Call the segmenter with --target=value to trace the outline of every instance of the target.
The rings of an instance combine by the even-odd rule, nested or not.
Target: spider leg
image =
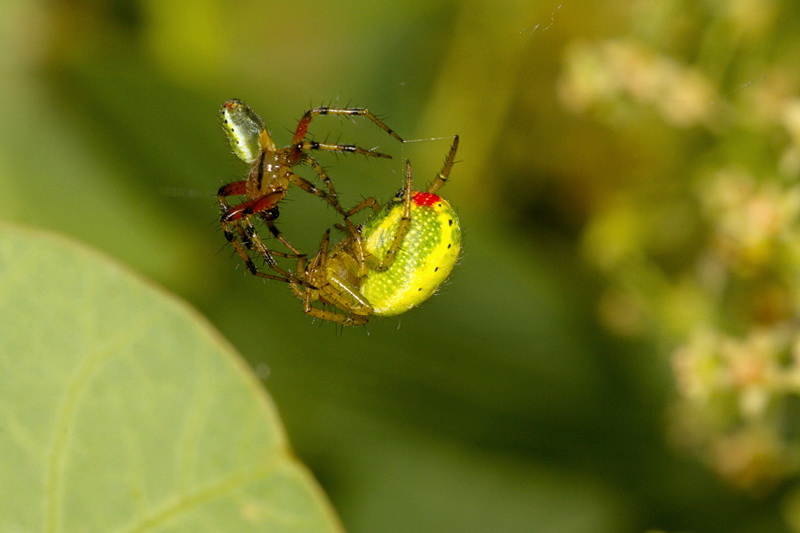
[[[237,181],[225,185],[219,188],[217,193],[217,197],[221,212],[220,219],[220,223],[226,239],[227,241],[232,243],[237,237],[229,230],[229,225],[222,222],[226,217],[231,208],[226,199],[227,196],[244,195],[246,190],[246,181]],[[236,229],[241,230],[241,228]]]
[[[236,195],[244,195],[246,191],[246,181],[237,181],[219,188],[218,199],[221,210],[220,224],[226,238],[230,242],[250,273],[258,277],[290,283],[302,283],[295,275],[281,267],[275,260],[275,256],[290,258],[302,255],[289,241],[282,237],[272,221],[278,217],[277,202],[286,194],[282,188],[263,196],[249,200],[230,208],[225,197]],[[257,213],[267,224],[270,230],[292,253],[289,254],[268,249],[253,225],[251,217]],[[262,272],[257,266],[250,255],[249,250],[255,250],[263,259],[268,267],[278,275]]]
[[[269,268],[278,274],[278,276],[264,273],[256,269],[255,273],[251,268],[251,273],[259,277],[263,277],[269,279],[274,279],[295,284],[304,284],[304,282],[298,278],[291,272],[281,267],[275,259],[276,255],[280,257],[296,257],[297,254],[286,254],[268,249],[258,234],[254,233],[251,237],[254,248],[263,259]]]
[[[305,140],[299,142],[294,145],[295,150],[298,151],[319,150],[340,152],[355,153],[367,156],[391,159],[390,155],[375,151],[371,149],[366,149],[350,144],[324,143],[317,142],[315,141]]]
[[[302,177],[290,171],[286,175],[288,180],[304,190],[321,198],[328,202],[339,214],[346,218],[348,214],[343,208],[339,202],[338,197],[332,182],[322,166],[312,157],[306,154],[301,154],[299,161],[310,165],[319,176],[325,184],[327,192],[320,189],[314,184]]]
[[[249,248],[253,249],[261,256],[268,267],[280,276],[276,276],[260,272],[252,261],[244,260],[250,270],[255,276],[282,281],[298,286],[303,286],[313,289],[316,288],[306,280],[302,279],[303,267],[306,255],[302,253],[287,240],[282,235],[271,219],[266,221],[268,227],[273,235],[293,253],[286,253],[269,249],[261,237],[255,230],[248,219],[245,227],[248,228],[246,232],[250,244]],[[293,273],[280,266],[275,259],[276,256],[286,258],[298,258],[298,274]]]
[[[362,325],[368,322],[372,309],[360,294],[352,287],[335,275],[329,273],[328,268],[330,241],[330,228],[324,232],[317,254],[305,268],[304,258],[298,259],[298,271],[305,272],[305,279],[302,284],[291,283],[291,287],[295,295],[303,301],[303,311],[309,316],[350,326]],[[313,305],[317,301],[342,309],[353,309],[352,313],[325,310]]]
[[[368,197],[354,207],[347,211],[347,218],[355,214],[368,207],[373,209],[376,213],[380,209],[380,205],[376,199],[372,197]]]
[[[323,106],[306,111],[297,126],[292,142],[297,152],[312,150],[323,150],[341,152],[357,153],[367,156],[386,158],[391,158],[391,156],[369,149],[361,148],[355,145],[320,143],[306,139],[310,122],[315,116],[332,115],[366,118],[374,123],[384,131],[400,142],[405,142],[397,133],[366,108],[334,108]]]
[[[283,235],[274,223],[274,219],[264,218],[264,221],[273,236],[283,244],[287,249],[291,250],[292,254],[279,254],[283,257],[292,258],[307,257],[303,253],[288,241]]]
[[[278,217],[277,203],[285,196],[286,192],[283,188],[279,188],[264,195],[252,198],[230,208],[218,192],[218,198],[220,205],[225,207],[221,215],[221,220],[223,223],[232,222],[256,213],[260,214],[265,213],[262,217],[269,216],[273,219]]]
[[[349,210],[345,219],[347,226],[343,230],[351,235],[351,240],[350,244],[351,252],[359,265],[358,274],[360,278],[367,274],[368,266],[366,260],[368,255],[363,246],[363,240],[360,229],[353,224],[349,217],[368,207],[372,209],[374,213],[380,210],[380,205],[376,199],[372,197],[367,197],[357,205]]]
[[[248,217],[238,224],[244,227],[244,238],[242,239],[247,248],[251,250],[255,249],[258,250],[262,246],[266,248],[260,236],[256,231],[250,217]],[[292,251],[291,253],[281,252],[276,250],[268,249],[269,255],[286,258],[296,258],[304,255],[298,250],[287,240],[283,237],[279,230],[275,227],[273,222],[269,221],[271,233],[280,236],[279,240]]]
[[[403,201],[404,209],[394,237],[381,263],[377,266],[376,270],[381,271],[385,271],[391,266],[402,243],[408,231],[411,221],[411,205],[413,193],[412,186],[412,172],[410,163],[407,159],[406,164],[406,181],[403,191]]]
[[[430,185],[427,190],[428,193],[435,193],[445,185],[448,179],[450,172],[455,161],[454,161],[459,142],[459,137],[457,134],[454,139],[449,152],[445,159],[443,167],[439,172],[434,180]]]
[[[321,290],[317,299],[324,304],[332,305],[337,310],[330,310],[312,307],[308,301],[304,307],[304,311],[311,316],[351,326],[366,324],[374,309],[357,289],[337,275],[327,274],[327,290]]]
[[[318,299],[318,290],[316,286],[323,284],[325,275],[324,271],[328,250],[330,238],[330,228],[324,234],[317,253],[307,267],[305,264],[305,256],[298,258],[297,271],[306,278],[292,283],[291,287],[296,296],[303,300],[306,306],[310,306],[310,303]],[[305,286],[305,290],[301,289],[301,286]],[[317,281],[319,276],[321,280]]]
[[[357,326],[366,324],[369,320],[369,316],[353,314],[347,314],[330,311],[311,306],[308,302],[304,307],[304,311],[307,315],[329,321],[338,323],[347,326]]]
[[[325,185],[326,187],[328,196],[336,200],[338,206],[338,197],[332,181],[322,166],[311,156],[307,154],[302,154],[299,163],[308,164],[316,173]]]
[[[362,235],[360,229],[349,218],[345,218],[346,226],[336,224],[335,228],[350,235],[345,241],[342,241],[347,252],[355,261],[358,266],[357,275],[360,279],[367,275],[368,267],[366,259],[368,255],[364,248]]]
[[[393,240],[380,264],[375,269],[379,271],[385,271],[391,266],[401,245],[408,231],[411,221],[411,203],[413,194],[412,187],[412,176],[410,163],[407,159],[406,164],[406,184],[403,190],[403,196],[404,210]],[[434,194],[446,184],[455,161],[455,157],[459,143],[459,138],[456,134],[443,166],[434,180],[428,188],[426,192]]]
[[[247,251],[252,248],[252,243],[247,230],[242,224],[241,216],[233,218],[229,216],[232,210],[226,199],[227,197],[237,195],[244,195],[246,191],[246,181],[237,181],[225,185],[219,188],[217,193],[217,197],[221,212],[220,219],[220,226],[224,234],[226,239],[233,247],[251,273],[255,275],[258,273],[258,269]]]
[[[395,131],[390,128],[375,115],[366,108],[334,108],[322,106],[306,111],[299,122],[293,138],[293,144],[300,143],[306,136],[310,122],[316,116],[330,115],[349,116],[351,117],[358,116],[366,118],[374,123],[387,133],[399,141],[405,142]]]
[[[284,272],[270,255],[264,256],[267,263],[271,268],[280,274],[287,274],[285,275],[274,275],[261,272],[252,259],[248,251],[253,248],[253,238],[247,235],[247,230],[238,222],[235,223],[240,238],[235,238],[229,241],[244,263],[250,273],[255,276],[272,280],[291,283],[293,276]]]
[[[311,291],[306,290],[304,300],[304,312],[310,316],[350,326],[362,325],[367,323],[372,312],[372,308],[360,294],[357,290],[343,282],[336,276],[328,276],[327,281],[331,290],[325,291],[320,290],[315,292],[312,297]],[[328,304],[343,311],[334,311],[312,306],[312,301],[319,301],[324,304]],[[345,312],[348,308],[351,312]]]

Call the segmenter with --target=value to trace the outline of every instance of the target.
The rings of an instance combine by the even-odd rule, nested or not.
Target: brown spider
[[[339,203],[333,184],[322,167],[308,152],[314,150],[353,153],[374,157],[391,158],[386,154],[349,144],[337,144],[321,143],[306,139],[309,125],[314,117],[324,115],[357,116],[369,119],[397,140],[403,142],[402,138],[366,108],[341,108],[319,107],[306,111],[299,122],[289,146],[277,148],[261,118],[240,100],[234,99],[223,103],[220,113],[222,123],[234,153],[250,166],[247,179],[224,185],[218,191],[217,196],[221,211],[220,224],[227,240],[231,243],[252,274],[269,279],[298,282],[292,274],[279,266],[273,256],[298,257],[304,255],[282,236],[274,223],[279,214],[278,203],[285,195],[290,183],[325,200],[344,218],[350,216]],[[270,231],[291,253],[284,253],[268,249],[253,227],[251,217],[255,215],[262,219]],[[321,190],[309,181],[293,172],[292,168],[299,165],[309,165],[325,184],[325,190]],[[278,276],[259,272],[248,253],[253,247]],[[244,201],[231,207],[226,200],[231,196],[244,196]]]

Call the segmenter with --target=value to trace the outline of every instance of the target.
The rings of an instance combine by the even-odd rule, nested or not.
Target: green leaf
[[[181,301],[151,285],[101,255],[62,238],[12,226],[0,226],[0,531],[63,531],[340,531],[340,524],[310,474],[293,458],[273,405],[246,364],[203,318]]]

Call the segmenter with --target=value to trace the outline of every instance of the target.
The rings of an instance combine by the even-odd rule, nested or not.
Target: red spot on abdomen
[[[417,192],[413,198],[414,203],[418,206],[431,206],[440,201],[441,197],[435,194],[426,192]]]

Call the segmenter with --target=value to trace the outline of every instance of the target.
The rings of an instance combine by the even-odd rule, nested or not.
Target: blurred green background
[[[629,0],[613,3],[574,0],[326,3],[120,0],[51,1],[5,0],[0,30],[0,187],[3,219],[70,234],[131,266],[197,306],[248,359],[277,403],[297,455],[315,472],[349,531],[800,531],[796,330],[800,139],[800,8],[790,0]],[[251,278],[223,244],[214,194],[221,184],[243,177],[245,169],[230,153],[216,115],[221,102],[234,97],[245,100],[263,117],[278,143],[287,143],[303,110],[321,104],[368,106],[411,143],[399,145],[370,124],[322,117],[311,123],[315,138],[357,143],[394,154],[390,161],[320,154],[347,206],[370,194],[384,200],[402,185],[404,158],[411,159],[417,181],[429,180],[438,169],[454,134],[461,134],[459,161],[444,192],[459,211],[465,231],[463,258],[439,296],[407,315],[348,330],[310,320],[287,287]],[[336,217],[317,200],[297,190],[282,203],[281,230],[309,252]]]

